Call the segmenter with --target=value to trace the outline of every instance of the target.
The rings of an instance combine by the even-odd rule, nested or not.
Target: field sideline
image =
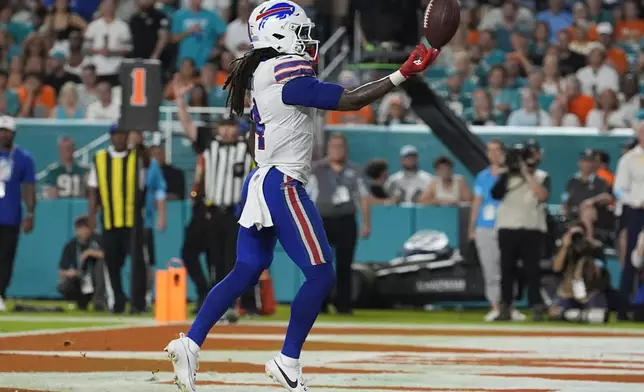
[[[385,311],[357,311],[355,317],[322,316],[307,341],[302,359],[312,392],[460,391],[465,392],[494,391],[585,391],[618,392],[641,391],[644,386],[644,330],[636,324],[610,324],[606,326],[582,326],[562,323],[534,324],[530,323],[490,324],[481,322],[483,311],[449,311],[429,312],[405,310]],[[32,314],[12,313],[0,314],[0,391],[148,391],[173,392],[171,366],[162,353],[163,346],[179,332],[187,330],[187,325],[157,326],[151,317],[117,317],[104,314],[69,311],[65,314],[55,313]],[[275,316],[259,320],[243,320],[237,325],[214,327],[201,352],[201,368],[197,382],[199,391],[281,391],[263,373],[263,363],[280,350],[288,316],[288,307],[281,307]]]

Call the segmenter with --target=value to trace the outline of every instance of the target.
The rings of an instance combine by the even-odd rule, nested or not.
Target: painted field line
[[[90,316],[86,317],[72,316],[66,316],[62,315],[58,316],[16,315],[10,314],[12,315],[4,315],[0,316],[0,324],[4,321],[33,322],[50,322],[54,323],[61,322],[81,322],[94,323],[98,322],[103,323],[139,324],[155,325],[155,320],[151,318],[133,317],[109,316],[95,316],[97,317]]]

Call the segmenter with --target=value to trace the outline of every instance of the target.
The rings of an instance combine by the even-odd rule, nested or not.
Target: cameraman
[[[555,257],[553,263],[554,272],[562,274],[562,281],[557,290],[557,296],[549,313],[551,318],[576,321],[605,322],[607,313],[607,300],[605,293],[609,286],[608,277],[604,268],[605,258],[601,243],[594,239],[588,238],[583,224],[577,223],[572,226],[562,238],[562,245]],[[582,313],[578,310],[587,310]]]
[[[499,248],[501,255],[501,300],[500,313],[496,320],[509,321],[511,317],[515,285],[519,279],[518,261],[522,260],[528,291],[529,305],[533,308],[535,321],[541,321],[544,309],[540,292],[540,260],[543,253],[547,228],[546,219],[546,203],[550,190],[550,177],[546,172],[536,169],[538,162],[537,149],[519,144],[509,149],[506,155],[506,170],[500,175],[491,192],[493,198],[500,201],[497,213],[496,227],[498,231]]]

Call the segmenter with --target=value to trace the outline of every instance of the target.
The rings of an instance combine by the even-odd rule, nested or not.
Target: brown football
[[[460,8],[458,0],[430,0],[425,11],[423,20],[424,34],[428,42],[433,48],[440,49],[450,41],[455,34],[459,26],[460,20]]]

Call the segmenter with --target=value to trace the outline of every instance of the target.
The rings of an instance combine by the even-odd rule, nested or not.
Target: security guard
[[[315,203],[323,220],[325,231],[331,245],[335,250],[337,282],[335,305],[337,312],[343,314],[352,314],[351,291],[352,272],[351,268],[358,239],[357,212],[360,208],[362,221],[360,236],[365,239],[370,233],[371,225],[370,221],[369,194],[364,183],[361,171],[358,166],[348,161],[347,146],[346,138],[341,134],[334,134],[329,137],[327,148],[327,159],[315,163],[306,188],[311,198]],[[323,305],[323,312],[328,312],[328,302]]]
[[[137,150],[128,148],[128,132],[114,125],[110,130],[111,146],[96,153],[88,180],[89,194],[89,215],[92,228],[96,227],[96,215],[100,207],[102,211],[102,235],[105,258],[114,299],[108,298],[108,304],[114,314],[124,313],[127,300],[122,288],[121,273],[127,254],[131,254],[132,268],[131,313],[141,313],[145,310],[146,278],[146,267],[143,256],[142,234],[143,226],[143,207],[145,178],[141,160]]]

